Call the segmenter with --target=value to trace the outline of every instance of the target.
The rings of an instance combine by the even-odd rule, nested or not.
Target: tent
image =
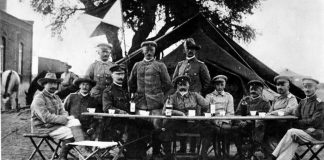
[[[276,90],[273,79],[278,74],[253,56],[221,31],[201,13],[199,13],[174,29],[170,32],[163,36],[162,36],[155,40],[158,44],[157,51],[162,51],[174,44],[182,40],[190,37],[194,38],[195,42],[202,47],[197,56],[199,60],[203,61],[207,66],[210,72],[211,77],[212,77],[218,74],[223,74],[228,76],[229,78],[228,84],[226,89],[233,95],[236,104],[243,95],[247,93],[246,85],[249,80],[256,79],[263,81],[269,88],[269,94],[272,90]],[[185,54],[183,52],[183,47],[181,44],[180,46],[161,59],[167,66],[170,74],[172,75],[177,63],[185,58]],[[130,59],[128,64],[131,66],[137,61],[141,60],[143,56],[140,49],[128,55]],[[305,96],[301,89],[291,84],[290,91],[299,98],[304,98]],[[118,63],[123,63],[127,61],[127,57],[117,62]]]

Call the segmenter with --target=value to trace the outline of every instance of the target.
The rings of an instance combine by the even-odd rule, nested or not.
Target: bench
[[[297,160],[302,160],[305,155],[309,152],[311,152],[311,158],[310,156],[309,160],[313,160],[315,159],[320,160],[320,157],[319,159],[318,155],[324,148],[324,141],[316,141],[312,142],[309,142],[301,144],[299,145],[301,146],[305,146],[308,148],[301,154],[295,153],[295,156]]]

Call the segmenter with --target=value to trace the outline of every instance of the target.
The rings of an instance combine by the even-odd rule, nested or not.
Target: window
[[[18,58],[18,73],[21,74],[22,74],[23,68],[23,53],[24,47],[23,43],[19,43]]]
[[[0,49],[1,57],[0,56],[1,60],[0,58],[1,64],[0,68],[1,70],[2,73],[5,69],[5,58],[6,52],[5,54],[6,50],[6,39],[7,38],[3,37],[0,39],[2,40],[0,45]]]

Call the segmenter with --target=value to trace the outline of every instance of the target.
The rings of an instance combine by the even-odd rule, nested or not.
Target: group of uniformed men
[[[67,143],[75,141],[80,141],[98,135],[102,135],[101,139],[108,140],[121,140],[125,142],[147,135],[151,135],[151,137],[129,145],[125,156],[132,158],[144,159],[146,155],[146,146],[150,140],[153,149],[152,159],[161,158],[161,146],[163,146],[164,158],[171,159],[171,142],[176,132],[196,132],[201,134],[202,139],[201,158],[208,159],[207,152],[216,135],[220,137],[233,136],[237,149],[236,158],[240,159],[244,156],[242,150],[243,136],[248,135],[253,128],[255,135],[254,140],[260,148],[260,152],[264,154],[272,148],[264,144],[266,135],[277,135],[274,139],[278,141],[283,137],[271,155],[274,159],[283,160],[292,159],[300,141],[324,140],[324,115],[323,110],[324,104],[315,94],[319,82],[311,78],[303,78],[303,84],[306,97],[298,104],[295,96],[289,92],[290,79],[285,76],[278,76],[274,79],[279,95],[270,105],[269,101],[265,100],[262,95],[264,83],[258,80],[253,80],[248,83],[249,95],[243,97],[235,112],[232,94],[224,91],[228,77],[220,74],[211,80],[207,66],[196,58],[196,52],[201,48],[191,37],[184,41],[184,51],[186,55],[186,59],[178,63],[171,80],[165,64],[155,59],[155,52],[157,45],[154,41],[146,41],[141,44],[144,59],[134,65],[128,80],[128,88],[125,82],[126,72],[125,67],[109,61],[113,46],[109,44],[101,43],[96,46],[100,58],[90,65],[85,77],[74,80],[73,84],[81,89],[75,93],[71,93],[63,103],[55,93],[61,80],[56,78],[55,74],[49,73],[43,78],[38,81],[40,85],[44,86],[44,90],[36,95],[31,106],[33,131],[48,133],[51,137],[64,140],[59,159],[67,159],[67,153],[71,148]],[[194,122],[182,120],[162,120],[158,119],[146,120],[105,119],[103,127],[100,131],[96,130],[100,125],[97,120],[89,116],[82,116],[81,112],[87,112],[87,108],[96,108],[96,112],[103,112],[107,113],[109,109],[114,109],[117,114],[138,114],[142,110],[148,111],[152,115],[164,115],[166,105],[172,105],[172,115],[186,116],[189,110],[195,110],[197,115],[201,115],[205,112],[214,113],[218,116],[222,111],[227,115],[248,115],[250,111],[265,112],[269,115],[278,115],[279,111],[286,115],[294,115],[298,117],[297,129],[289,129],[287,133],[287,122],[276,121],[270,122],[242,120],[233,121],[225,120],[204,121]],[[187,152],[187,139],[180,139],[180,152]],[[211,81],[216,90],[203,97]],[[190,152],[195,152],[196,139],[190,139]],[[136,103],[136,111],[132,113],[130,109],[130,100]],[[85,155],[92,149],[80,147]],[[211,110],[210,104],[215,106]]]

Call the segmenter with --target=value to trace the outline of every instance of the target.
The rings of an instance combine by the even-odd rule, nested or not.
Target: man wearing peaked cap
[[[152,46],[156,48],[157,47],[157,43],[154,41],[145,41],[141,43],[141,47],[148,46]]]
[[[163,111],[167,110],[166,109],[166,105],[172,105],[172,115],[185,116],[189,114],[189,110],[195,110],[196,115],[201,115],[202,110],[207,110],[208,106],[207,102],[201,95],[196,92],[192,92],[189,90],[190,86],[190,82],[191,80],[189,76],[184,75],[174,78],[173,82],[176,88],[176,92],[170,96],[165,104]],[[169,139],[164,139],[165,142],[170,142],[165,144],[164,148],[167,155],[171,155],[171,139],[172,135],[176,135],[174,133],[182,132],[205,131],[206,129],[201,128],[202,124],[199,122],[192,123],[185,121],[166,121],[164,124],[167,132],[164,132],[163,135],[169,135],[164,137],[171,138]],[[185,153],[186,151],[186,139],[180,139],[180,152]],[[196,144],[190,143],[190,152],[194,152],[196,148]],[[200,132],[200,134],[204,134],[206,132]],[[206,135],[202,135],[201,137],[206,137]]]
[[[215,90],[211,93],[206,95],[206,99],[210,106],[216,106],[214,107],[210,107],[209,110],[210,113],[214,113],[219,116],[221,111],[225,111],[225,115],[234,115],[234,103],[233,96],[229,93],[224,91],[224,90],[226,86],[226,82],[228,78],[224,75],[217,75],[212,79],[213,83],[215,86]],[[231,132],[231,121],[227,120],[214,120],[212,123],[214,129],[210,131],[209,136],[207,136],[206,141],[202,141],[202,148],[208,148],[203,151],[208,151],[207,150],[211,144],[212,139],[215,134],[223,136],[227,137],[226,136],[226,134]],[[207,152],[204,153],[202,151],[202,157],[207,157]]]
[[[252,80],[248,82],[249,91],[249,95],[242,98],[238,105],[238,106],[235,112],[235,115],[243,115],[241,116],[249,115],[251,110],[252,111],[256,111],[257,113],[262,112],[268,112],[270,107],[270,104],[268,100],[264,99],[262,95],[264,86],[263,84],[264,83],[259,80]],[[265,131],[265,126],[264,121],[257,121],[254,128],[253,126],[252,128],[252,123],[250,121],[242,120],[235,123],[233,128],[238,128],[236,129],[238,130],[233,132],[235,138],[235,142],[238,152],[236,156],[242,158],[242,138],[246,132],[247,131],[253,131],[255,135],[254,140],[258,143],[257,147],[261,148],[261,154],[266,155],[264,154],[269,154],[265,149],[266,147],[263,142],[264,135]]]
[[[105,88],[109,86],[112,82],[110,69],[114,64],[113,62],[109,61],[113,48],[112,44],[108,43],[99,43],[96,47],[96,51],[99,57],[100,58],[90,65],[85,74],[86,76],[95,81],[96,81],[96,85],[92,88],[91,92],[91,96],[95,97],[100,105],[102,105],[102,93]]]
[[[169,95],[172,88],[172,85],[170,77],[168,73],[166,65],[162,62],[155,60],[154,55],[155,57],[156,46],[154,42],[144,42],[142,45],[142,49],[144,56],[143,60],[135,63],[129,77],[128,84],[132,96],[135,100],[135,107],[137,111],[142,110],[148,111],[152,115],[161,115],[163,106],[165,100],[167,95]],[[153,157],[158,157],[161,155],[160,150],[161,143],[158,137],[158,133],[155,133],[152,138]],[[156,129],[161,128],[161,120],[155,119],[146,120],[150,125]]]
[[[298,119],[296,128],[289,129],[281,140],[272,154],[276,160],[291,160],[293,157],[300,143],[304,143],[318,141],[324,141],[324,113],[323,111],[324,107],[324,103],[321,99],[317,98],[316,94],[315,94],[318,88],[318,81],[312,78],[305,78],[302,80],[303,84],[303,90],[306,96],[306,99],[301,100],[297,107],[295,115]]]
[[[179,76],[186,75],[190,77],[191,79],[190,87],[190,91],[201,93],[204,95],[207,90],[209,86],[210,80],[211,80],[208,68],[207,67],[203,62],[198,60],[196,57],[197,52],[201,47],[195,43],[194,39],[193,38],[189,38],[185,40],[184,45],[184,51],[186,55],[186,59],[178,63],[174,72],[172,79],[174,79]]]
[[[58,96],[54,94],[58,87],[58,85],[63,79],[57,79],[55,73],[47,73],[45,77],[38,80],[38,83],[42,86],[44,86],[44,88],[40,93],[35,96],[31,105],[31,112],[32,118],[31,116],[32,133],[43,133],[47,134],[53,138],[63,140],[62,148],[60,154],[60,159],[66,159],[68,151],[72,148],[67,145],[67,143],[75,141],[79,141],[78,137],[82,137],[78,134],[83,132],[80,128],[81,124],[80,121],[73,116],[69,116],[67,111],[64,108],[62,102]]]

